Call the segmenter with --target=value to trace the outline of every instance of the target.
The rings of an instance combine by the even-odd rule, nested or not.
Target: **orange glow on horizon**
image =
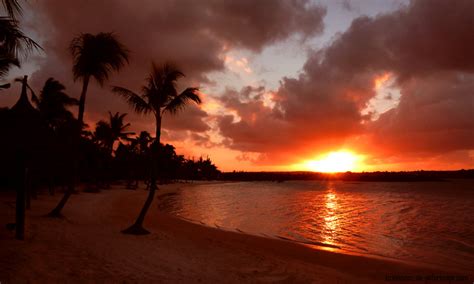
[[[344,150],[334,151],[315,159],[304,161],[303,163],[292,166],[296,170],[307,170],[317,172],[332,173],[352,171],[356,171],[361,170],[361,163],[362,157],[350,151]]]

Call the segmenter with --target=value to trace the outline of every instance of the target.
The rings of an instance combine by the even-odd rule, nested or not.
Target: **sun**
[[[352,171],[357,168],[357,163],[359,159],[358,155],[348,151],[337,151],[335,152],[331,152],[317,160],[309,160],[304,163],[304,167],[308,170],[318,172],[332,173],[341,172]]]

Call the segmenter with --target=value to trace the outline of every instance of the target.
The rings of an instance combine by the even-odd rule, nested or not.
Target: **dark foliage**
[[[29,96],[23,95],[12,109],[0,108],[0,131],[4,134],[0,140],[0,188],[15,188],[21,180],[21,173],[20,156],[24,157],[30,169],[32,183],[37,187],[48,187],[53,194],[54,188],[67,186],[71,176],[72,160],[71,149],[78,149],[80,159],[78,165],[78,181],[85,182],[95,188],[105,187],[112,182],[124,180],[131,187],[136,187],[139,181],[147,181],[150,177],[150,170],[154,163],[157,169],[158,181],[164,183],[179,180],[206,180],[218,178],[220,172],[210,159],[191,160],[177,154],[174,147],[168,144],[159,146],[157,158],[152,160],[150,155],[153,139],[149,133],[144,131],[133,137],[134,133],[125,130],[131,125],[124,121],[126,114],[109,113],[109,121],[99,121],[94,133],[83,131],[79,143],[76,138],[79,127],[79,123],[68,108],[77,105],[77,100],[68,96],[63,85],[50,77],[37,98],[31,90]]]

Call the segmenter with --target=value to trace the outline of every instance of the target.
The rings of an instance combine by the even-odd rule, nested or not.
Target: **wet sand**
[[[440,275],[463,275],[457,272],[449,272],[392,261],[347,255],[321,250],[282,240],[271,239],[234,232],[224,231],[199,225],[158,212],[156,199],[146,219],[145,227],[153,233],[145,236],[124,235],[119,232],[132,223],[148,193],[143,190],[132,191],[117,187],[97,193],[82,193],[72,196],[63,212],[66,218],[54,219],[44,217],[54,206],[61,195],[50,196],[43,194],[33,201],[27,220],[27,239],[23,241],[13,240],[14,233],[6,229],[5,224],[14,221],[14,195],[1,193],[0,198],[0,241],[0,283],[51,282],[127,282],[204,283],[251,283],[268,282],[303,283],[443,283],[439,281],[406,281],[415,276]],[[171,193],[183,184],[163,186],[160,194]],[[386,281],[390,276],[407,276],[401,281]]]

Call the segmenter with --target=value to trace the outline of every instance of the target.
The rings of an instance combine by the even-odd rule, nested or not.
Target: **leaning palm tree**
[[[140,95],[121,87],[113,87],[113,91],[124,98],[127,102],[137,113],[148,114],[153,114],[155,118],[156,128],[156,132],[150,156],[151,160],[151,169],[150,188],[148,196],[140,213],[134,224],[130,227],[123,231],[123,233],[134,234],[148,234],[149,232],[143,228],[143,222],[147,212],[153,200],[155,191],[157,187],[156,182],[157,177],[156,162],[157,154],[160,144],[161,125],[163,116],[166,113],[175,114],[186,106],[188,102],[192,101],[199,104],[201,100],[198,94],[198,88],[187,88],[182,92],[178,94],[176,82],[179,78],[184,77],[184,74],[172,65],[167,63],[159,67],[153,63],[151,73],[146,80],[146,85],[143,87]]]
[[[77,132],[77,139],[79,142],[80,136],[80,129],[82,129],[87,91],[90,79],[93,78],[102,86],[107,79],[112,71],[119,71],[128,61],[128,50],[121,44],[113,33],[99,33],[95,35],[87,34],[81,34],[72,40],[69,48],[74,60],[73,71],[74,80],[82,80],[82,89],[79,104],[78,123],[80,128]],[[58,204],[48,215],[52,217],[60,217],[62,209],[71,195],[74,191],[75,183],[78,173],[77,157],[73,157],[74,161],[73,177],[70,185],[66,191],[63,197]],[[76,153],[77,148],[72,151]]]

